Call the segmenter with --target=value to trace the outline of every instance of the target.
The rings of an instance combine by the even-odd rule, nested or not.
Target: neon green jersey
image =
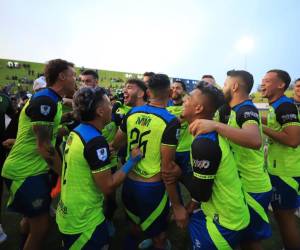
[[[118,128],[121,125],[122,121],[126,114],[130,111],[132,107],[130,107],[118,101],[117,101],[113,107],[112,112],[112,122],[113,120]]]
[[[200,191],[206,196],[206,201],[201,201],[201,208],[207,217],[224,227],[231,230],[240,230],[246,227],[249,223],[250,217],[244,194],[239,176],[238,177],[237,167],[228,143],[226,139],[214,132],[206,134],[200,135],[196,137],[192,144],[191,157],[191,162],[193,169],[193,177],[192,184],[194,187],[191,192],[192,197],[197,199],[197,196]]]
[[[54,147],[55,145],[56,137],[62,114],[62,108],[61,99],[51,88],[46,88],[34,94],[31,99],[27,101],[20,114],[16,141],[5,162],[2,171],[2,176],[11,179],[25,179],[26,177],[33,176],[45,173],[49,170],[48,166],[46,162],[37,151],[37,146],[36,137],[33,131],[33,125],[43,125],[52,127],[53,133],[51,143]]]
[[[300,177],[300,146],[293,148],[282,144],[270,138],[269,137],[268,156],[268,170],[270,174],[279,176],[288,177]],[[282,96],[277,100],[270,105],[267,117],[267,126],[272,129],[276,131],[282,131],[285,127],[290,126],[300,126],[300,121],[299,114],[297,108],[291,99],[285,96]]]
[[[110,122],[110,123],[106,125],[102,131],[102,133],[108,143],[112,142],[115,136],[117,131],[117,127],[115,123],[116,122]],[[111,166],[113,167],[117,166],[117,157],[115,154],[111,159]]]
[[[239,174],[241,179],[244,190],[248,192],[255,193],[267,192],[271,190],[272,186],[270,180],[267,170],[265,169],[263,148],[256,150],[244,147],[233,142],[229,140],[230,145],[236,162],[238,167]],[[228,125],[235,128],[242,128],[243,125],[248,124],[255,124],[259,126],[261,132],[262,134],[261,119],[259,113],[257,109],[254,105],[252,101],[248,100],[239,104],[232,108],[229,119]]]
[[[186,121],[181,123],[180,135],[178,141],[178,145],[176,151],[177,152],[183,152],[190,151],[190,148],[193,140],[193,136],[190,134],[188,124]],[[168,106],[167,109],[169,112],[179,118],[182,113],[183,109],[183,107],[182,105],[178,106],[176,105],[172,105],[174,106]]]
[[[171,114],[164,108],[155,107],[147,104],[142,106],[132,108],[124,119],[120,128],[123,132],[127,134],[127,155],[130,155],[130,151],[137,146],[141,149],[143,156],[142,160],[137,164],[133,170],[136,174],[146,178],[150,178],[161,171],[161,144],[177,147],[180,130],[180,124],[177,118]]]
[[[76,234],[95,227],[104,221],[103,206],[104,195],[99,189],[93,179],[93,174],[110,169],[110,157],[108,144],[105,139],[97,129],[91,125],[82,123],[72,131],[68,138],[64,154],[64,166],[61,181],[61,199],[58,206],[56,220],[61,232],[67,234]]]

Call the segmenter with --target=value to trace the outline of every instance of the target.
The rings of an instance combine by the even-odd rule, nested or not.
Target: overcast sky
[[[41,62],[56,58],[61,58],[69,60],[80,66],[111,70],[142,73],[146,71],[162,72],[174,77],[197,79],[203,74],[213,74],[219,84],[223,84],[228,69],[241,69],[246,66],[247,70],[253,73],[256,83],[260,83],[261,78],[267,70],[274,68],[280,68],[288,71],[293,79],[300,77],[300,0],[251,0],[246,1],[238,0],[186,0],[182,1],[172,0],[97,0],[58,0],[32,1],[0,0],[0,58],[9,58]],[[247,37],[253,41],[253,48],[247,53],[245,65],[245,55],[237,49],[237,43],[242,37]]]

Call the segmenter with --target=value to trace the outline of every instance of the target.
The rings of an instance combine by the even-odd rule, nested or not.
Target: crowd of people
[[[48,233],[52,198],[59,195],[55,218],[63,240],[62,249],[108,249],[114,234],[113,216],[116,209],[116,189],[122,185],[122,206],[126,213],[130,229],[122,245],[123,249],[172,249],[172,244],[166,232],[169,221],[174,219],[178,227],[188,229],[190,242],[186,249],[226,249],[263,250],[262,241],[272,236],[268,210],[272,211],[280,232],[283,247],[287,250],[300,250],[300,233],[295,212],[300,205],[299,191],[300,187],[300,79],[295,81],[294,98],[289,98],[284,95],[292,80],[286,71],[275,69],[267,71],[261,82],[261,94],[268,100],[269,109],[266,115],[260,113],[249,96],[254,83],[252,74],[244,70],[229,70],[222,90],[216,86],[213,76],[205,74],[195,88],[188,94],[184,82],[178,80],[171,83],[167,75],[145,72],[143,79],[128,79],[121,94],[113,95],[99,85],[97,72],[90,70],[82,71],[80,77],[80,86],[76,87],[76,75],[73,63],[57,58],[46,63],[44,75],[35,81],[32,95],[25,93],[14,108],[8,95],[2,92],[0,96],[1,182],[1,195],[4,182],[9,194],[7,208],[22,215],[20,223],[21,242],[20,249],[29,250],[43,249],[43,244]],[[183,202],[183,185],[192,198],[187,203]],[[0,243],[6,239],[5,225],[0,228]],[[147,239],[142,241],[141,235]]]

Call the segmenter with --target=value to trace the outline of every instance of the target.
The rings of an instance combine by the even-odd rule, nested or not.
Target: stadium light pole
[[[243,36],[245,37],[242,37],[237,41],[236,46],[237,50],[244,56],[244,69],[247,70],[247,57],[249,54],[253,49],[254,45],[254,41],[252,37],[248,36]]]

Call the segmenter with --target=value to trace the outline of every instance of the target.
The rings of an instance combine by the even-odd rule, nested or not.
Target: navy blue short
[[[190,151],[186,151],[184,152],[176,152],[175,157],[175,163],[180,167],[182,171],[182,175],[186,175],[187,174],[192,173],[192,169],[190,159]]]
[[[213,220],[206,217],[204,213],[201,210],[196,212],[191,216],[188,227],[191,241],[191,247],[193,250],[200,249],[207,250],[230,249],[234,249],[239,243],[241,239],[242,235],[242,231],[235,231],[227,229],[216,223]]]
[[[299,207],[300,206],[299,197],[300,177],[282,177],[271,175],[270,176],[271,181],[273,188],[273,194],[271,203],[272,207],[274,210],[279,209],[295,209]]]
[[[49,212],[50,205],[51,201],[51,195],[50,197],[51,187],[50,182],[48,174],[39,174],[41,175],[33,176],[29,177],[24,180],[16,180],[4,179],[7,187],[9,191],[10,195],[8,203],[8,210],[19,213],[26,217],[34,217],[44,213]]]
[[[70,249],[72,246],[72,249],[93,250],[101,250],[108,249],[109,243],[109,237],[107,225],[106,221],[104,221],[95,228],[93,228],[89,230],[84,231],[83,233],[71,235],[67,234],[62,234],[63,242],[63,249]]]
[[[271,237],[272,233],[271,227],[268,220],[268,207],[270,203],[272,196],[272,189],[271,191],[262,193],[248,193],[248,194],[252,200],[252,202],[249,201],[249,198],[246,197],[248,204],[250,215],[250,222],[246,229],[243,232],[242,242],[245,242],[261,240]],[[254,205],[251,204],[254,202]]]
[[[164,182],[155,182],[149,183],[136,181],[129,178],[127,178],[123,184],[122,195],[122,199],[127,215],[134,224],[138,224],[147,237],[153,238],[161,233],[166,231],[167,227],[167,219],[169,211],[169,202],[165,188]]]

